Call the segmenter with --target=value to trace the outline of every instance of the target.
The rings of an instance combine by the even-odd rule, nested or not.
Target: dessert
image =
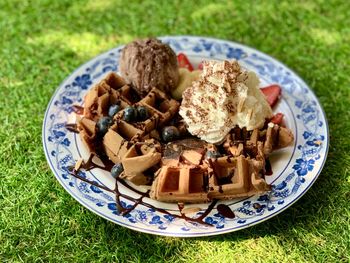
[[[123,48],[120,60],[120,68],[121,74],[129,85],[130,84],[140,95],[145,95],[154,87],[160,90],[168,92],[175,88],[178,83],[179,77],[177,59],[176,55],[169,45],[163,44],[160,40],[152,38],[134,41],[128,44]]]
[[[107,163],[103,168],[110,171],[112,176],[125,185],[124,180],[135,185],[147,185],[150,190],[141,196],[165,202],[197,203],[248,196],[269,191],[270,187],[265,180],[265,168],[269,156],[273,151],[290,145],[294,140],[292,132],[282,125],[283,114],[273,116],[271,107],[258,87],[259,81],[254,73],[245,71],[240,66],[237,61],[225,61],[221,62],[209,61],[203,62],[203,70],[200,75],[185,63],[186,69],[177,69],[177,67],[168,67],[168,76],[180,76],[180,82],[173,86],[161,82],[166,79],[164,73],[158,80],[158,86],[140,79],[143,73],[136,78],[130,78],[138,69],[139,65],[146,65],[148,61],[142,61],[144,56],[148,58],[154,56],[151,61],[162,61],[163,53],[154,51],[153,47],[162,44],[155,40],[134,41],[123,53],[123,62],[123,78],[113,71],[88,91],[85,97],[83,112],[77,116],[77,131],[91,153]],[[269,88],[266,93],[272,104],[280,94],[276,88]],[[133,53],[144,54],[136,59]],[[169,96],[176,91],[176,99]],[[182,102],[177,101],[181,96],[184,89]],[[76,170],[86,166],[80,164]],[[137,50],[131,52],[129,48]],[[179,57],[184,61],[184,56]]]
[[[203,63],[203,71],[199,80],[194,82],[191,87],[187,88],[183,94],[183,100],[179,112],[187,124],[190,133],[210,143],[220,143],[229,131],[237,125],[241,128],[245,127],[249,130],[262,127],[267,119],[271,118],[273,114],[271,108],[265,99],[263,94],[258,87],[259,81],[255,73],[242,70],[237,61],[225,61],[221,62],[212,61]]]
[[[292,142],[293,136],[288,129],[275,124],[270,123],[266,129],[262,130],[256,129],[250,132],[245,129],[241,129],[237,126],[226,136],[225,141],[222,146],[225,150],[222,154],[214,144],[207,144],[200,140],[188,140],[176,141],[167,145],[163,153],[162,166],[157,175],[152,185],[150,196],[155,199],[162,201],[169,202],[179,201],[191,203],[205,202],[209,200],[218,199],[230,199],[238,197],[248,196],[269,191],[270,187],[264,179],[265,160],[273,150],[285,147]]]

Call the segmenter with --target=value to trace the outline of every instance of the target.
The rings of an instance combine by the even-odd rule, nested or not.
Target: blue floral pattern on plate
[[[247,198],[222,202],[229,206],[235,214],[235,218],[225,218],[215,209],[203,220],[213,227],[193,222],[189,222],[154,210],[154,209],[139,205],[129,214],[123,216],[119,214],[113,194],[104,190],[81,181],[69,175],[68,167],[74,164],[82,155],[81,145],[78,141],[79,137],[67,131],[64,125],[72,120],[73,104],[82,104],[84,95],[91,86],[96,83],[108,72],[118,70],[118,61],[122,47],[118,47],[98,56],[80,67],[62,83],[53,96],[48,106],[43,125],[43,145],[48,162],[55,176],[65,189],[77,200],[86,207],[97,214],[120,225],[136,230],[149,233],[172,236],[199,236],[214,235],[234,231],[262,222],[284,210],[301,197],[311,186],[321,171],[327,155],[328,147],[328,128],[324,113],[317,99],[307,85],[292,71],[276,60],[254,49],[232,42],[210,38],[183,36],[160,38],[169,45],[177,52],[185,52],[191,60],[199,57],[203,59],[237,59],[246,67],[256,72],[264,83],[279,83],[283,89],[283,102],[288,112],[286,116],[287,122],[293,126],[295,134],[295,145],[289,149],[288,158],[283,158],[283,164],[278,174],[271,179],[272,189],[268,194],[254,196]],[[109,182],[101,182],[102,175],[97,172],[81,172],[80,175],[103,185]],[[154,205],[176,213],[177,209],[173,205],[147,200]],[[202,210],[193,215],[193,218],[200,217],[207,205],[199,204]],[[128,208],[134,206],[132,202],[122,199],[122,206]],[[113,179],[109,177],[110,185],[113,185]]]

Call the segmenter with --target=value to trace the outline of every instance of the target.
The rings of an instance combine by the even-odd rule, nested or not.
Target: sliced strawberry
[[[284,114],[282,113],[278,113],[274,115],[270,121],[271,122],[275,124],[281,125],[284,117]]]
[[[187,56],[185,54],[181,53],[180,52],[177,56],[178,63],[179,67],[186,68],[190,71],[193,71],[193,67],[189,61]]]
[[[198,70],[203,70],[203,62],[201,62],[198,66]]]
[[[269,86],[261,88],[261,90],[264,94],[268,103],[272,107],[276,104],[281,94],[281,88],[279,85],[275,84]]]

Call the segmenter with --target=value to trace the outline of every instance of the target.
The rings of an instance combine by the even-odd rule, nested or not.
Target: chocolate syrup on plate
[[[273,174],[273,173],[270,161],[268,160],[270,159],[266,159],[265,162],[265,175],[269,176]]]
[[[79,170],[83,169],[87,171],[97,168],[102,169],[106,171],[110,171],[114,164],[108,160],[100,160],[103,162],[103,166],[99,165],[93,161],[94,154],[91,154],[88,160],[84,163],[81,166],[78,170],[72,168],[70,174],[75,177],[85,182],[115,194],[117,207],[121,215],[124,216],[134,210],[138,205],[142,205],[164,214],[166,214],[176,218],[180,218],[193,223],[197,223],[205,225],[212,226],[212,225],[204,221],[205,217],[212,211],[218,200],[213,200],[208,207],[199,217],[195,218],[191,218],[182,213],[181,212],[184,207],[179,206],[180,215],[168,212],[167,210],[156,207],[148,203],[143,200],[145,197],[149,199],[149,191],[143,192],[136,189],[126,183],[123,179],[117,178],[116,179],[115,189],[111,189],[98,183],[85,178],[79,175]],[[130,196],[120,192],[119,189],[119,184],[140,195],[140,197],[136,198]],[[130,208],[123,207],[120,199],[121,197],[130,201],[134,203]]]
[[[69,123],[71,124],[66,124],[65,127],[67,130],[75,133],[79,133],[79,130],[77,128],[77,124],[73,123]]]
[[[219,204],[217,207],[217,211],[223,216],[227,218],[235,218],[235,214],[234,213],[229,206],[228,206],[224,204]]]

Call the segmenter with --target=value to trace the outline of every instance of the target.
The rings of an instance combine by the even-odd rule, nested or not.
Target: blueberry
[[[118,163],[114,165],[111,170],[111,175],[115,178],[119,177],[120,175],[124,170],[124,169],[121,163]]]
[[[162,137],[163,141],[168,142],[173,141],[179,138],[180,134],[179,135],[179,130],[174,126],[167,126],[163,128],[162,133]]]
[[[123,120],[127,121],[128,122],[132,122],[136,120],[137,114],[137,113],[134,107],[130,106],[124,109]]]
[[[221,157],[221,155],[218,151],[208,150],[205,155],[205,158],[208,159],[212,158],[215,159]]]
[[[101,118],[97,121],[97,125],[98,133],[103,136],[108,130],[111,125],[112,125],[113,121],[111,117],[106,116]]]
[[[148,109],[144,106],[141,106],[137,107],[137,116],[139,121],[144,121],[148,119],[149,117],[149,113]]]
[[[118,112],[119,112],[121,108],[120,105],[116,104],[114,105],[112,105],[109,107],[108,114],[111,118],[112,117]]]

